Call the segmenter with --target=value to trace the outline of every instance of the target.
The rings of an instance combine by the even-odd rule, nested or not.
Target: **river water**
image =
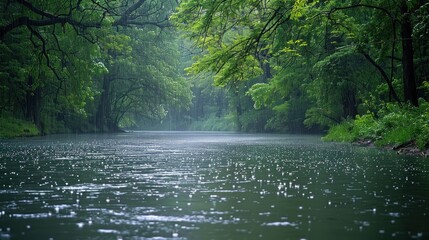
[[[400,156],[390,152],[335,143],[322,143],[319,137],[310,136],[180,132],[135,132],[131,133],[104,135],[62,135],[0,141],[0,239],[250,239],[429,239],[429,159]]]

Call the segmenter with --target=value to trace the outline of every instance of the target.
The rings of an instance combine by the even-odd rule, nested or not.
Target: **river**
[[[399,156],[392,152],[337,143],[324,143],[316,136],[244,134],[201,132],[132,132],[119,134],[81,135],[56,135],[24,139],[0,140],[0,239],[248,239],[429,239],[429,160],[424,158]]]

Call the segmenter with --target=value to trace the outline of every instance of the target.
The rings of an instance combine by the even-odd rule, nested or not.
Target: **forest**
[[[0,137],[8,137],[58,133],[117,132],[125,129],[190,130],[213,130],[246,132],[327,133],[324,140],[347,141],[369,141],[381,146],[411,144],[421,149],[428,148],[429,139],[429,2],[422,0],[217,0],[69,0],[63,1],[41,0],[8,0],[0,2]]]

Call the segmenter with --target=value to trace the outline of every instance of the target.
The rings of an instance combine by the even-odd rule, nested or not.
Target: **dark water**
[[[278,135],[243,135],[223,133],[176,133],[141,132],[112,135],[67,135],[15,140],[0,141],[0,239],[229,239],[429,239],[429,159],[398,156],[392,153],[342,144],[321,143],[317,137]]]

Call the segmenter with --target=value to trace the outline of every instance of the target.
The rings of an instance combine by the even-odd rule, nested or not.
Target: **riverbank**
[[[400,154],[419,156],[429,156],[429,103],[421,99],[420,103],[420,107],[416,107],[407,105],[401,106],[390,103],[386,104],[376,113],[371,112],[361,115],[357,115],[355,119],[348,119],[337,125],[331,126],[326,136],[321,139],[328,141],[351,142],[359,145],[372,146],[372,145],[380,148],[393,150]]]
[[[63,123],[52,124],[42,130],[37,127],[34,123],[22,119],[6,116],[8,117],[0,117],[0,139],[7,139],[25,137],[33,137],[43,135],[61,134],[84,133],[120,133],[125,131],[117,127],[108,131],[103,132],[91,127],[87,122],[83,122],[79,125],[76,124],[71,126],[67,126]]]
[[[357,140],[352,143],[352,144],[364,147],[376,147],[382,149],[393,151],[394,151],[398,154],[402,155],[406,155],[420,157],[424,157],[428,158],[429,156],[429,148],[421,149],[420,149],[416,143],[416,141],[410,141],[402,144],[394,145],[389,145],[378,147],[376,145],[374,141],[370,140]]]
[[[329,132],[322,140],[327,141],[349,142],[355,145],[366,147],[374,147],[394,151],[398,154],[423,157],[429,157],[429,148],[427,144],[423,148],[418,144],[418,140],[414,139],[395,143],[390,140],[383,139],[375,140],[368,138],[356,138],[359,135],[353,134],[356,130],[357,127],[355,123],[346,122],[336,126],[332,127]],[[0,117],[0,139],[7,139],[21,137],[32,137],[41,135],[41,133],[37,127],[31,122],[10,117]],[[398,135],[396,134],[384,134],[387,135]],[[362,118],[358,118],[358,120],[362,121]]]
[[[32,123],[28,121],[23,120],[10,117],[0,117],[0,139],[5,138],[27,137],[37,136],[41,134],[38,128]]]
[[[391,149],[395,151],[399,154],[409,155],[416,156],[429,157],[429,148],[428,148],[421,150],[420,150],[415,141],[413,141],[397,146],[395,146],[391,147]]]

